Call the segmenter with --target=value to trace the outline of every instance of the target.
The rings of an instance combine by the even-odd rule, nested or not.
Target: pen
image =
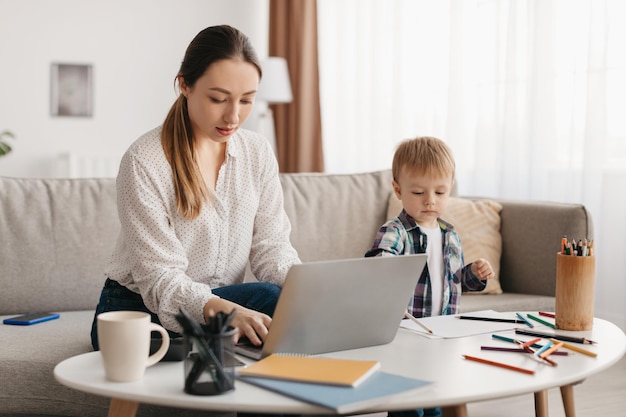
[[[537,317],[531,314],[527,314],[527,317],[538,322],[551,328],[554,329],[556,328],[554,324],[551,323]]]
[[[515,319],[494,318],[488,317],[484,317],[466,316],[460,315],[462,316],[457,316],[457,318],[465,320],[487,321],[493,322],[514,323],[520,324],[524,324],[524,321]]]
[[[468,355],[462,355],[465,359],[482,363],[515,371],[519,372],[533,375],[536,371],[510,365],[503,363],[489,360]]]
[[[585,338],[581,338],[552,334],[535,331],[530,331],[522,329],[515,329],[515,333],[524,335],[545,338],[549,338],[547,339],[553,338],[561,341],[577,343],[586,344],[596,344],[596,342],[590,340]]]
[[[405,310],[404,315],[404,317],[409,319],[420,326],[429,333],[433,335],[433,331],[408,312],[408,310]]]
[[[237,312],[236,308],[232,308],[234,309],[230,311],[232,312],[228,314],[222,325],[221,332],[225,332],[229,330],[228,329]]]
[[[525,324],[531,328],[533,328],[534,327],[532,323],[525,318],[521,313],[517,312],[516,315],[517,317],[525,322]]]
[[[597,357],[597,353],[589,351],[581,348],[577,346],[568,344],[569,343],[563,343],[562,347],[591,357]],[[551,341],[556,342],[558,341],[555,339],[551,339]]]

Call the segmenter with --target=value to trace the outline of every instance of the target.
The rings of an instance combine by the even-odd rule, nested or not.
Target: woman
[[[181,331],[175,316],[182,307],[201,323],[217,312],[237,311],[232,324],[255,345],[261,344],[267,333],[280,288],[290,267],[300,261],[289,240],[291,227],[283,207],[283,199],[276,160],[268,141],[259,134],[239,129],[251,112],[262,71],[256,53],[245,35],[230,26],[214,26],[201,31],[189,44],[176,79],[181,92],[161,126],[141,136],[127,151],[122,159],[117,180],[118,209],[121,225],[120,235],[105,272],[107,277],[95,315],[112,310],[139,310],[151,313],[154,321],[173,332]],[[243,283],[247,261],[260,282]],[[96,322],[95,316],[91,336],[94,349],[98,349]]]

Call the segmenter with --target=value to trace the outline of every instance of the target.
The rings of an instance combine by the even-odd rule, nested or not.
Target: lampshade
[[[281,57],[268,57],[263,63],[263,75],[258,87],[257,99],[269,103],[287,103],[292,101],[292,94],[288,69],[287,63],[285,59]]]

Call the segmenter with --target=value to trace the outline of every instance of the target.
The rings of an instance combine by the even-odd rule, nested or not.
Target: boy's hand
[[[495,275],[492,267],[490,263],[486,259],[480,258],[473,262],[471,267],[471,271],[478,279],[484,281],[493,278]]]

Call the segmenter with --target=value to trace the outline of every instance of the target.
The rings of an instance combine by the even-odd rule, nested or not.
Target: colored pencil
[[[577,346],[566,343],[565,344],[564,342],[562,347],[591,357],[597,357],[597,353],[589,351],[585,349],[583,349]],[[554,343],[558,341],[555,339],[551,339]]]
[[[541,358],[536,354],[537,352],[530,347],[527,343],[523,343],[520,341],[516,341],[516,343],[520,344],[524,350],[531,354],[533,358],[540,362],[545,364],[546,363],[552,366],[556,367],[558,364],[552,360],[547,357],[545,358]]]
[[[531,322],[526,319],[521,313],[517,312],[516,315],[517,317],[525,322],[525,324],[531,328],[535,327],[534,326]]]
[[[481,350],[496,351],[508,352],[521,353],[532,353],[527,351],[522,348],[510,348],[491,346],[481,346]],[[569,355],[569,353],[564,351],[556,351],[551,353],[551,355],[565,356]]]
[[[515,333],[530,336],[545,338],[549,339],[552,338],[562,341],[569,342],[585,344],[596,344],[596,342],[585,338],[581,338],[568,336],[545,333],[540,332],[536,331],[530,331],[523,329],[515,329]]]
[[[468,355],[462,355],[465,359],[486,364],[511,370],[523,373],[534,375],[535,371],[510,365],[503,363],[489,360]]]
[[[531,314],[527,314],[527,317],[531,319],[549,327],[553,329],[557,328],[556,327],[554,324],[539,318]]]
[[[517,340],[503,336],[496,334],[492,334],[492,338],[503,341],[513,343],[517,343],[521,345],[522,342],[519,340]],[[570,352],[562,351],[557,351],[553,353],[553,355],[568,356]],[[543,345],[537,343],[533,343],[530,347],[539,348],[541,348]]]
[[[534,346],[536,342],[540,341],[542,339],[538,338],[536,338],[529,341],[522,343],[522,348]],[[543,349],[543,346],[539,346],[540,349]]]
[[[514,339],[496,334],[492,334],[492,338],[508,342],[512,343],[516,343],[519,342]],[[538,348],[542,347],[542,345],[536,343],[531,346]]]
[[[506,352],[510,352],[527,353],[524,349],[520,348],[508,348],[504,347],[486,346],[481,346],[481,350],[498,351]]]
[[[465,316],[461,315],[456,317],[463,320],[468,320],[485,321],[494,322],[511,323],[524,324],[525,322],[521,320],[513,319],[497,318],[487,317]]]
[[[558,364],[554,361],[547,357],[543,358],[541,358],[541,359],[549,364],[554,367],[556,367]]]
[[[546,344],[541,348],[534,352],[537,357],[541,357],[541,354],[550,349],[554,344],[553,342],[549,342]]]
[[[405,310],[404,315],[405,318],[409,319],[420,326],[421,327],[428,332],[428,333],[433,334],[433,331],[408,312],[408,310]]]
[[[539,355],[542,359],[547,359],[548,356],[552,354],[561,347],[563,346],[563,342],[555,342],[557,343],[552,342],[553,344],[551,347]]]
[[[555,318],[555,314],[546,312],[541,312],[541,311],[537,313],[541,316],[552,318]]]

